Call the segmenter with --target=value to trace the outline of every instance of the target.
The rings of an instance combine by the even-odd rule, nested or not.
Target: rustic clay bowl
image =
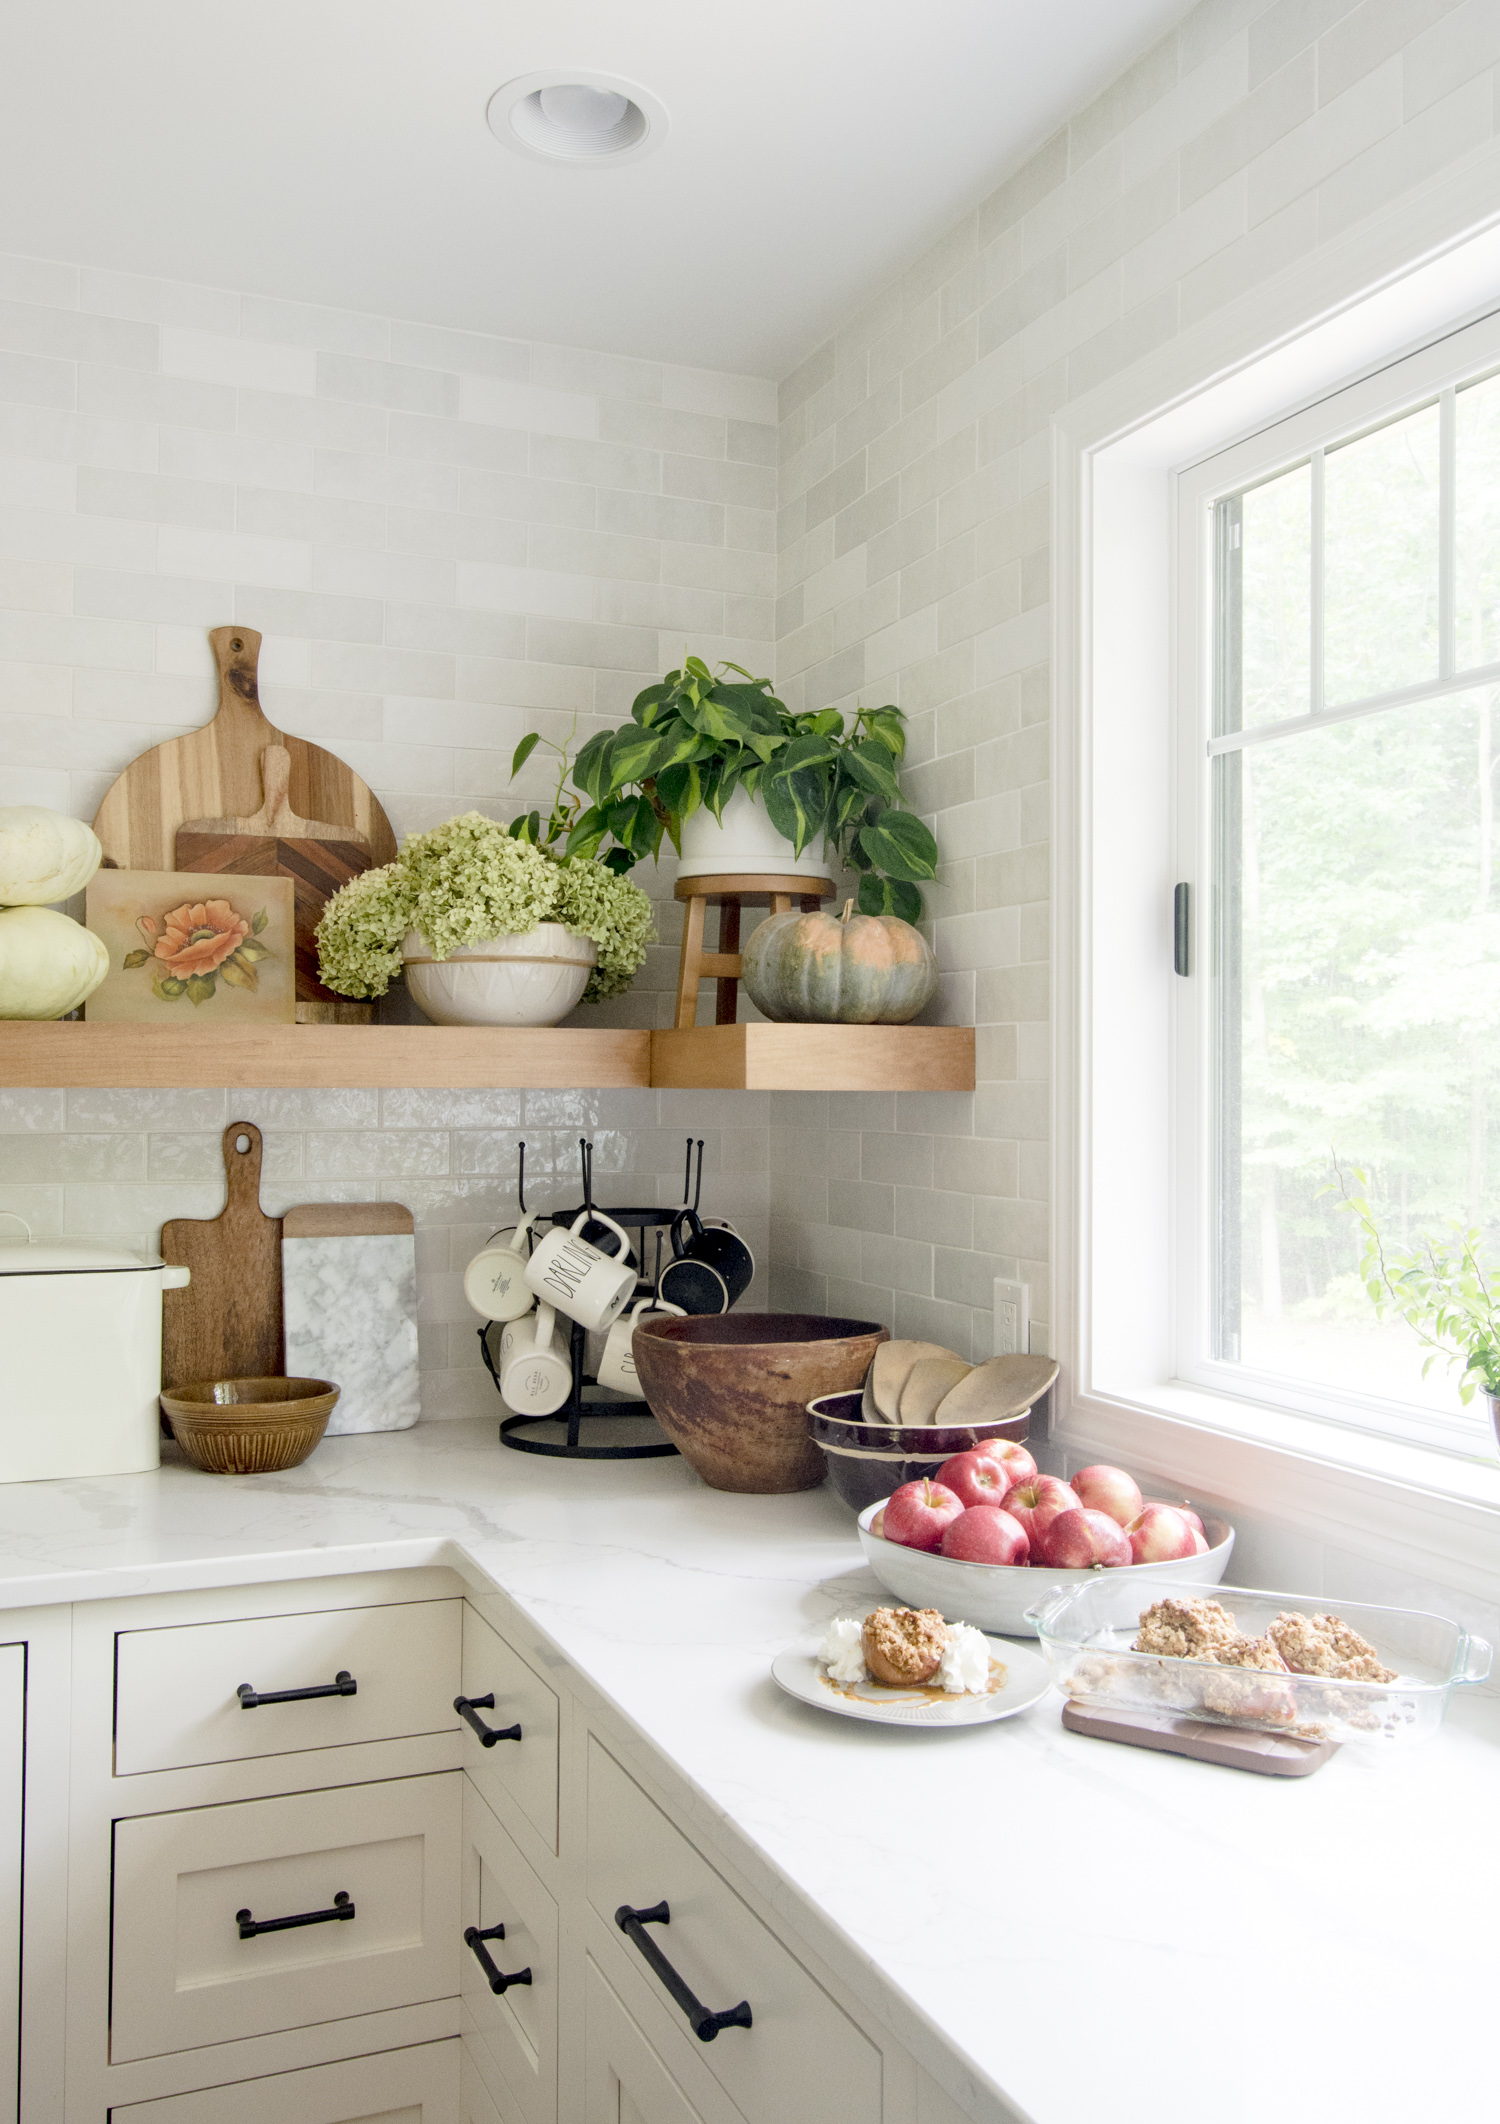
[[[934,1476],[945,1460],[987,1439],[1008,1439],[1024,1443],[1029,1431],[1030,1410],[993,1422],[951,1426],[894,1426],[862,1420],[862,1394],[853,1392],[820,1397],[807,1405],[807,1424],[810,1437],[826,1458],[829,1479],[838,1495],[856,1511],[887,1496],[904,1483]]]
[[[632,1346],[641,1389],[659,1425],[710,1488],[736,1492],[783,1493],[812,1488],[824,1479],[825,1459],[808,1434],[806,1409],[809,1399],[860,1388],[877,1344],[887,1339],[887,1330],[877,1323],[846,1318],[796,1314],[735,1312],[724,1315],[646,1318],[636,1328]]]
[[[161,1392],[161,1404],[184,1455],[205,1471],[228,1474],[268,1473],[296,1466],[308,1457],[322,1438],[341,1390],[335,1383],[309,1378],[262,1377],[191,1383]]]

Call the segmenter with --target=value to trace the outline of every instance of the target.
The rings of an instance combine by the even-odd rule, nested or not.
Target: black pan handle
[[[752,2026],[752,2012],[747,2000],[725,2011],[715,2012],[703,2006],[643,1927],[649,1924],[668,1924],[670,1920],[669,1904],[664,1900],[652,1907],[637,1909],[622,1905],[615,1913],[615,1923],[630,1938],[684,2014],[700,2042],[712,2042],[722,2028]]]
[[[477,1715],[480,1710],[493,1710],[495,1706],[495,1694],[491,1692],[472,1699],[461,1695],[454,1699],[454,1709],[479,1738],[481,1745],[487,1749],[504,1740],[521,1741],[523,1728],[517,1722],[506,1728],[493,1728]]]
[[[279,1691],[258,1692],[248,1683],[240,1684],[236,1692],[242,1708],[247,1710],[266,1705],[335,1697],[351,1697],[357,1694],[357,1681],[347,1670],[340,1670],[332,1683]]]
[[[302,1928],[332,1922],[353,1920],[357,1909],[346,1890],[335,1893],[333,1907],[322,1910],[285,1916],[269,1920],[255,1920],[247,1907],[236,1912],[239,1938],[249,1939],[262,1934]]]
[[[463,1935],[464,1944],[470,1949],[484,1972],[492,1993],[503,1994],[510,1986],[521,1985],[530,1986],[534,1980],[529,1966],[517,1972],[507,1974],[499,1971],[483,1943],[492,1940],[503,1939],[505,1935],[504,1923],[481,1930],[473,1926],[466,1928]]]

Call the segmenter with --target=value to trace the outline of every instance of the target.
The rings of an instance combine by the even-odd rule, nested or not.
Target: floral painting
[[[288,878],[190,872],[150,872],[101,869],[87,888],[87,926],[102,938],[110,954],[110,973],[88,1004],[89,1018],[136,1022],[166,1022],[173,1017],[216,1025],[295,1020],[294,885]]]

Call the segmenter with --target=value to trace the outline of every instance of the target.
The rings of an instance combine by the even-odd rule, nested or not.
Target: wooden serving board
[[[237,1121],[224,1130],[223,1151],[227,1181],[227,1205],[216,1219],[172,1219],[162,1226],[161,1251],[166,1262],[191,1269],[192,1281],[185,1289],[163,1293],[162,1381],[169,1388],[206,1380],[283,1375],[281,1219],[265,1215],[258,1201],[263,1139],[256,1125]]]
[[[283,876],[293,880],[295,913],[296,989],[300,1020],[365,1023],[372,1017],[372,1005],[345,1000],[319,981],[316,928],[328,900],[342,885],[372,866],[374,860],[368,839],[332,822],[302,818],[289,803],[291,756],[285,745],[272,744],[260,755],[264,802],[251,816],[196,819],[179,826],[175,838],[175,868],[187,872],[209,872],[240,876]]]
[[[1283,1777],[1302,1777],[1313,1773],[1337,1752],[1337,1743],[1309,1741],[1259,1730],[1228,1727],[1165,1713],[1068,1703],[1063,1707],[1062,1722],[1067,1731],[1261,1774]]]
[[[174,868],[176,830],[189,820],[247,817],[262,804],[261,758],[268,746],[284,745],[291,757],[289,800],[298,814],[348,830],[368,844],[373,863],[385,863],[396,855],[396,841],[384,811],[364,781],[331,752],[272,726],[259,705],[257,671],[261,634],[250,628],[227,626],[209,631],[219,673],[219,708],[207,725],[144,752],[119,776],[104,797],[93,822],[107,862],[117,867],[162,871]]]

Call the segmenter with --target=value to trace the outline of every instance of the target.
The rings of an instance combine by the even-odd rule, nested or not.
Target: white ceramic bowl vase
[[[458,949],[441,961],[434,959],[427,939],[419,931],[409,931],[403,943],[403,970],[414,1002],[431,1021],[441,1026],[556,1026],[578,1003],[598,958],[598,947],[592,940],[557,923],[543,923],[531,931],[498,937]]]
[[[703,805],[682,822],[678,876],[788,875],[812,878],[829,878],[832,874],[820,834],[796,857],[792,845],[776,830],[759,795],[752,798],[742,788],[736,789],[723,808],[722,823]]]
[[[1037,1629],[1026,1620],[1025,1611],[1042,1600],[1052,1589],[1085,1583],[1096,1575],[1095,1571],[971,1563],[891,1543],[870,1530],[886,1499],[859,1513],[859,1537],[869,1566],[882,1587],[909,1606],[937,1608],[948,1621],[963,1621],[990,1633],[1035,1639]],[[1205,1554],[1169,1562],[1114,1567],[1111,1578],[1142,1580],[1143,1606],[1153,1597],[1148,1589],[1154,1579],[1205,1586],[1220,1584],[1232,1553],[1234,1533],[1225,1521],[1197,1506],[1210,1546]]]

